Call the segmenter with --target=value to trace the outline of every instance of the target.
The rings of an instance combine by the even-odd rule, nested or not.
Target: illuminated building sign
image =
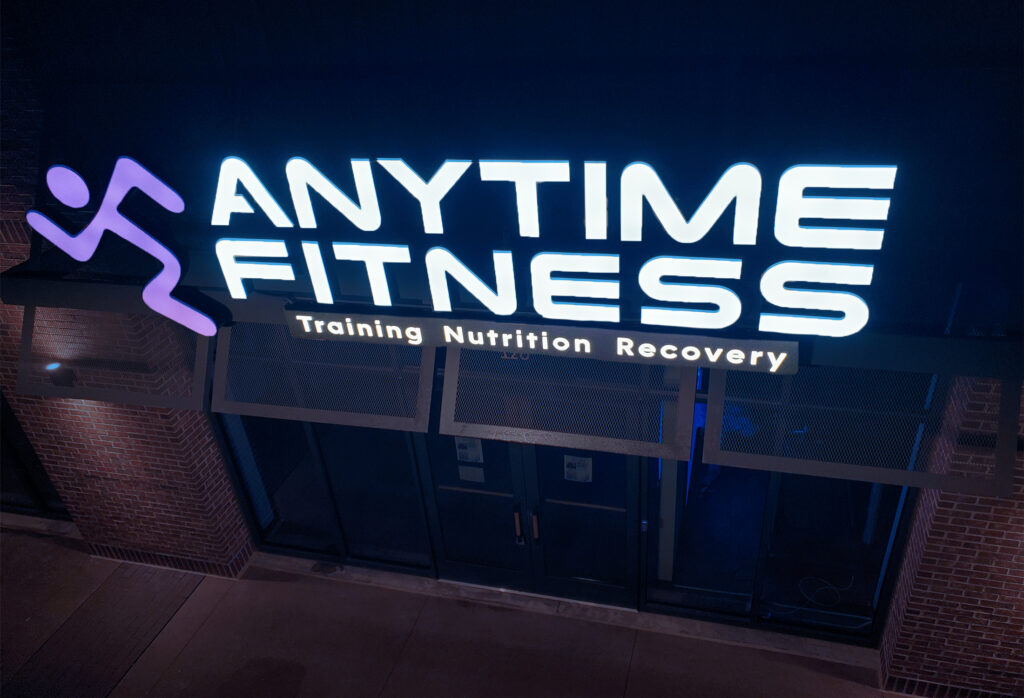
[[[399,159],[378,159],[376,164],[390,175],[420,204],[423,234],[437,236],[438,244],[414,260],[408,245],[367,242],[332,242],[326,252],[319,241],[300,240],[304,269],[282,260],[291,254],[286,238],[252,239],[225,237],[215,242],[216,252],[231,297],[246,299],[245,279],[296,281],[298,274],[308,277],[320,305],[334,304],[326,266],[336,261],[363,265],[375,307],[392,306],[388,271],[396,265],[420,264],[428,281],[433,312],[451,313],[451,283],[458,284],[494,316],[508,316],[528,307],[545,319],[619,324],[622,286],[630,282],[648,298],[640,313],[640,324],[661,328],[715,330],[731,327],[741,315],[742,299],[727,284],[743,275],[743,259],[660,255],[646,261],[635,280],[619,279],[619,255],[587,252],[586,241],[609,240],[607,163],[583,162],[584,238],[579,252],[540,252],[525,260],[510,250],[493,250],[489,267],[472,269],[444,244],[443,199],[474,166],[470,160],[447,160],[427,179]],[[847,226],[848,222],[886,221],[890,198],[863,196],[864,191],[883,193],[893,188],[897,167],[802,165],[789,168],[778,181],[774,235],[785,247],[856,251],[881,249],[884,229]],[[617,239],[624,245],[641,243],[646,235],[666,234],[681,246],[698,242],[733,207],[732,244],[738,248],[756,245],[763,178],[755,166],[743,162],[729,167],[689,218],[681,212],[654,169],[643,162],[625,166],[619,178],[620,216]],[[229,227],[235,215],[256,213],[254,206],[278,229],[319,227],[312,205],[313,192],[360,230],[371,233],[381,227],[382,217],[375,189],[373,164],[367,159],[351,159],[356,200],[344,193],[307,159],[293,158],[284,166],[295,219],[289,216],[245,161],[231,156],[221,164],[211,224]],[[847,288],[871,284],[873,264],[781,260],[762,274],[759,288],[764,299],[787,312],[760,314],[758,330],[792,335],[849,336],[866,326],[870,311],[864,299]],[[476,162],[480,180],[514,187],[520,237],[543,239],[537,208],[542,184],[573,181],[568,161],[480,161]],[[529,273],[532,298],[517,298],[515,278]],[[644,204],[650,207],[662,230],[643,230]],[[808,190],[840,190],[840,195],[808,194]]]
[[[542,318],[576,323],[620,323],[622,297],[644,297],[639,322],[653,329],[722,330],[738,322],[744,301],[729,285],[745,276],[743,250],[757,245],[763,185],[759,169],[745,162],[728,167],[695,211],[683,213],[653,167],[640,161],[625,166],[611,187],[606,162],[586,162],[574,170],[569,161],[447,160],[429,176],[420,175],[401,159],[352,159],[353,199],[304,158],[291,158],[283,169],[292,204],[287,212],[248,164],[238,157],[227,157],[220,165],[210,222],[214,228],[228,228],[242,216],[257,216],[277,229],[315,230],[319,224],[313,205],[314,194],[364,234],[379,230],[383,221],[374,179],[383,171],[418,203],[424,234],[437,243],[415,258],[409,245],[360,240],[323,242],[302,236],[220,237],[212,245],[231,298],[246,299],[246,280],[293,281],[313,290],[318,307],[335,304],[328,266],[346,263],[367,279],[373,306],[392,308],[390,274],[401,265],[419,266],[429,289],[431,310],[442,317],[452,312],[452,286],[457,285],[481,308],[500,318],[531,310]],[[773,236],[785,247],[829,251],[829,261],[779,260],[760,275],[760,295],[780,311],[759,313],[758,330],[789,335],[850,336],[868,323],[869,306],[854,290],[871,284],[874,265],[836,260],[835,251],[874,251],[881,250],[890,200],[884,195],[894,187],[896,166],[798,165],[785,170],[778,182]],[[492,249],[485,264],[467,264],[465,255],[444,240],[444,197],[474,170],[481,181],[508,188],[515,196],[519,237],[543,240],[538,201],[549,193],[543,185],[583,181],[583,233],[578,251],[539,251],[528,258],[511,249]],[[180,279],[181,265],[170,250],[117,209],[130,189],[140,190],[171,214],[183,212],[185,205],[180,195],[132,158],[119,158],[94,219],[78,234],[69,234],[39,211],[28,212],[29,225],[80,262],[90,259],[104,233],[110,231],[157,259],[164,267],[143,289],[143,299],[152,309],[200,334],[213,335],[217,328],[211,318],[170,295]],[[684,252],[731,215],[733,256],[710,258],[686,254],[653,256],[643,263],[634,279],[621,277],[619,254],[593,251],[593,245],[637,246],[655,236],[666,236]],[[87,205],[90,191],[81,176],[59,164],[49,169],[46,183],[60,202],[75,209]],[[608,222],[608,190],[618,192],[620,216],[616,231]],[[685,344],[672,351],[691,356],[707,357],[696,345]],[[529,277],[529,299],[517,295],[516,278]],[[644,214],[648,207],[658,225],[644,227]],[[293,251],[301,251],[301,264],[288,261]],[[738,363],[748,367],[749,350]]]

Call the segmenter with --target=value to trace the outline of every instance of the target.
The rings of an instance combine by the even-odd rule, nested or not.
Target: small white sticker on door
[[[480,439],[475,438],[455,437],[457,460],[463,462],[480,463],[484,463],[482,448],[482,443]]]
[[[484,483],[485,481],[485,472],[483,467],[459,465],[458,470],[460,480],[469,482]]]
[[[587,457],[564,455],[564,480],[574,482],[583,482],[587,483],[592,482],[592,459]]]

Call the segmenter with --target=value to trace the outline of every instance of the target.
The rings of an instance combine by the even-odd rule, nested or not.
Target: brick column
[[[207,414],[199,411],[126,406],[76,399],[41,398],[17,394],[15,385],[23,309],[0,304],[0,386],[71,516],[95,554],[121,559],[234,577],[242,569],[252,550],[252,543]],[[13,28],[5,26],[3,46],[3,149],[0,155],[4,177],[0,190],[0,272],[28,259],[31,230],[24,221],[39,181],[38,138],[41,112],[19,61]],[[158,328],[147,326],[144,317],[135,329],[140,345],[132,348],[156,356],[158,365],[181,363],[166,355],[176,347],[162,338],[151,342]],[[177,373],[159,370],[154,381],[181,380]],[[73,320],[77,311],[69,310],[62,314]]]
[[[922,492],[887,621],[881,649],[886,688],[915,695],[970,696],[1008,695],[1024,697],[1024,458],[1018,450],[1012,494],[1004,499],[930,491]],[[958,413],[958,427],[968,432],[995,434],[999,403],[997,383],[983,380],[964,380],[954,393],[949,408]],[[953,443],[945,466],[954,471],[976,471],[991,466],[991,451]],[[1019,421],[1024,424],[1024,403]]]

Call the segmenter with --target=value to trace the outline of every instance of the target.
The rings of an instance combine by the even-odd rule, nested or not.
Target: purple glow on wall
[[[104,232],[110,231],[161,262],[164,268],[143,288],[143,301],[156,312],[202,335],[213,336],[217,328],[211,318],[170,295],[181,278],[181,264],[170,250],[119,212],[118,207],[132,188],[140,190],[171,213],[181,213],[185,207],[183,199],[172,189],[135,160],[122,156],[117,162],[100,206],[92,221],[78,234],[69,234],[40,212],[32,210],[25,217],[31,227],[76,260],[87,261],[93,256]],[[88,187],[80,175],[64,165],[54,165],[47,173],[47,185],[58,200],[71,208],[82,208],[89,200]]]

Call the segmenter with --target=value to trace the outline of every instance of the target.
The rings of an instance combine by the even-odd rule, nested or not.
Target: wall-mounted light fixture
[[[53,362],[46,365],[45,369],[49,374],[51,382],[56,386],[69,387],[74,386],[76,379],[76,375],[73,369],[58,362]]]

